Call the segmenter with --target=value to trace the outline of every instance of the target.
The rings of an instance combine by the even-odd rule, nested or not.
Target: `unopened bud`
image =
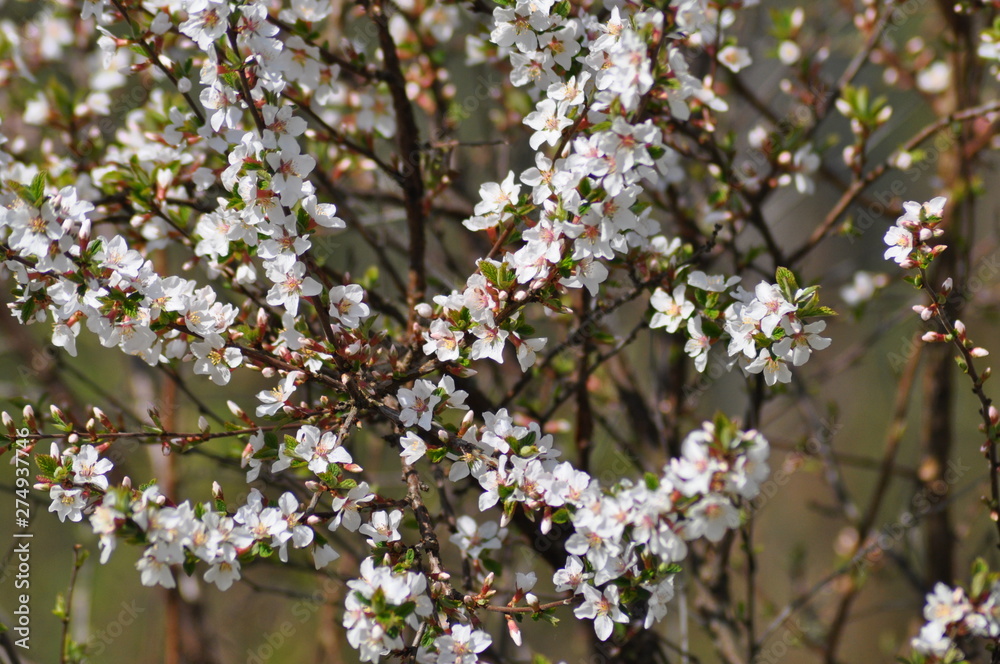
[[[215,499],[220,501],[224,499],[224,495],[223,490],[221,486],[217,481],[213,481],[212,486],[212,494]]]
[[[925,342],[929,343],[942,342],[946,341],[946,338],[944,334],[929,331],[922,335],[921,339]]]
[[[508,631],[512,641],[518,646],[520,646],[522,642],[521,632],[519,627],[513,616],[509,615],[505,615]]]
[[[963,341],[966,337],[966,327],[961,320],[955,320],[954,327],[959,339]]]
[[[931,239],[933,235],[931,229],[927,228],[920,229],[918,237],[921,242],[926,242]]]
[[[209,433],[210,427],[208,421],[206,417],[202,415],[203,416],[199,416],[198,423],[199,431],[203,433]]]
[[[953,289],[953,280],[950,276],[942,284],[940,292],[944,295],[948,295]]]
[[[449,434],[447,430],[443,429],[437,429],[437,436],[440,441],[444,443],[447,443],[449,439]]]
[[[125,476],[122,481],[122,486],[127,489],[131,489],[132,487],[132,481],[130,477],[129,476]]]
[[[970,355],[975,358],[979,358],[988,356],[990,352],[986,349],[981,347],[976,347],[970,350]]]
[[[991,405],[988,410],[988,415],[991,425],[997,425],[1000,421],[1000,410],[999,412],[995,405]]]
[[[233,415],[241,418],[245,416],[245,412],[243,411],[241,407],[231,400],[227,400],[227,406]]]
[[[424,318],[431,318],[433,315],[433,308],[427,303],[423,302],[415,305],[415,312],[420,316]]]
[[[458,436],[461,437],[465,435],[469,428],[472,424],[475,414],[472,410],[468,410],[462,420],[458,433]]]
[[[541,534],[546,535],[549,533],[552,527],[552,519],[551,515],[547,509],[540,524],[540,528],[539,529]]]
[[[528,295],[527,291],[519,290],[514,293],[513,300],[516,302],[522,302],[526,299]]]
[[[35,415],[32,406],[29,404],[24,406],[22,413],[23,417],[29,428],[37,430],[37,423],[35,419]]]

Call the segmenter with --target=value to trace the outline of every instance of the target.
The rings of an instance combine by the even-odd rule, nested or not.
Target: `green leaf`
[[[67,610],[65,596],[61,592],[57,594],[55,606],[51,613],[61,619],[65,619]]]
[[[570,515],[566,508],[561,508],[552,514],[552,521],[559,524],[568,523]]]
[[[35,462],[41,474],[47,478],[54,478],[56,470],[59,466],[58,462],[53,456],[42,454],[35,454]]]
[[[448,447],[439,447],[437,448],[431,448],[427,450],[427,455],[429,460],[433,463],[440,463],[445,457],[448,452]]]
[[[645,483],[648,490],[654,493],[659,487],[659,480],[658,476],[650,472],[646,472],[644,476]]]
[[[39,208],[44,198],[44,192],[47,179],[47,172],[43,170],[36,175],[27,189],[35,202],[33,204]]]
[[[795,293],[798,289],[797,281],[793,272],[787,268],[779,266],[776,271],[776,281],[785,297],[790,302],[794,300]]]
[[[488,281],[495,285],[499,285],[499,275],[497,266],[488,260],[483,260],[478,263],[481,272]]]

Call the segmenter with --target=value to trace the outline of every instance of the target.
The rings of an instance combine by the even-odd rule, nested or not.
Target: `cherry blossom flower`
[[[548,98],[537,103],[537,110],[525,117],[523,123],[535,130],[529,142],[530,147],[537,150],[540,145],[544,143],[554,147],[561,138],[564,129],[573,124],[572,120],[565,115],[570,105],[564,102],[558,103]]]
[[[224,34],[228,26],[228,18],[230,11],[230,6],[228,0],[207,0],[194,4],[189,9],[189,19],[179,25],[179,30],[193,40],[202,51],[208,50],[213,42]],[[195,9],[196,5],[201,9]]]
[[[62,523],[68,518],[70,521],[79,522],[83,516],[82,510],[86,507],[86,501],[83,496],[83,490],[78,488],[65,489],[59,485],[53,485],[50,490],[49,496],[52,501],[49,507],[49,512],[55,512]]]
[[[695,365],[699,372],[703,372],[707,364],[708,351],[711,349],[711,339],[704,333],[700,316],[696,316],[687,320],[687,332],[689,339],[685,344],[684,350],[686,354],[694,359]]]
[[[703,272],[699,271],[693,271],[688,275],[687,284],[698,289],[711,292],[723,292],[740,282],[740,278],[735,276],[727,278],[723,275],[707,275]]]
[[[435,664],[475,664],[478,660],[477,654],[485,650],[492,643],[492,639],[486,632],[475,630],[469,625],[452,625],[450,634],[443,635],[435,642],[439,653]]]
[[[583,585],[582,589],[584,597],[584,602],[574,609],[574,614],[579,618],[587,618],[594,619],[594,625],[597,638],[605,642],[612,634],[614,622],[627,623],[629,619],[621,610],[619,606],[619,595],[617,586],[608,584],[603,593],[589,585]]]
[[[397,541],[401,538],[398,529],[403,513],[399,510],[394,510],[391,512],[379,511],[372,513],[370,522],[365,524],[361,525],[359,532],[369,537],[369,543],[374,546],[376,543]]]
[[[334,499],[332,505],[333,510],[337,513],[328,526],[330,530],[335,530],[341,525],[353,532],[358,530],[361,525],[359,510],[364,504],[373,500],[375,496],[370,490],[367,482],[362,482],[349,490],[346,495]]]
[[[321,434],[319,428],[309,425],[303,425],[296,434],[297,444],[293,451],[294,457],[307,461],[309,470],[317,474],[327,472],[329,464],[349,464],[353,462],[351,456],[341,444],[337,436],[331,431],[326,431]]]
[[[302,375],[301,372],[290,372],[281,382],[278,386],[268,391],[262,391],[257,394],[257,398],[261,401],[261,405],[257,407],[256,412],[258,417],[273,415],[283,408],[290,396],[295,390],[295,381]]]
[[[273,306],[283,306],[293,316],[297,313],[300,298],[318,295],[322,289],[321,285],[314,279],[305,275],[306,266],[293,255],[287,254],[281,254],[265,266],[267,275],[275,285],[268,291],[266,301]]]
[[[673,293],[669,294],[658,287],[650,298],[650,304],[656,311],[650,322],[650,328],[665,327],[668,333],[675,333],[682,322],[691,316],[696,311],[693,303],[685,299],[685,285],[681,284],[674,288]]]
[[[108,488],[108,480],[104,475],[113,469],[113,463],[107,459],[99,459],[97,449],[91,445],[83,445],[78,453],[72,456],[73,482],[78,485],[91,485],[105,492]]]
[[[902,266],[909,258],[914,246],[914,237],[913,232],[905,228],[898,226],[891,226],[885,234],[884,241],[890,247],[883,253],[886,260],[891,259]]]
[[[229,382],[231,375],[231,369],[240,366],[243,360],[242,353],[239,349],[225,346],[222,338],[217,335],[211,335],[205,339],[191,344],[191,349],[197,359],[194,366],[194,374],[208,375],[212,382],[218,385],[224,385]]]
[[[746,366],[746,370],[750,373],[763,373],[767,384],[772,386],[778,382],[787,383],[791,382],[791,374],[786,357],[791,346],[791,340],[786,338],[776,344],[771,349],[761,348],[758,357]]]
[[[506,529],[500,528],[493,520],[480,525],[471,517],[463,515],[456,519],[457,532],[450,537],[451,542],[458,546],[462,553],[470,558],[479,558],[483,550],[493,550],[500,549],[507,533]]]
[[[240,562],[235,558],[231,560],[221,560],[213,564],[205,573],[203,578],[206,582],[215,584],[220,591],[224,591],[229,589],[235,581],[239,580],[240,576]]]
[[[397,394],[397,400],[401,406],[400,421],[406,427],[418,426],[425,430],[430,430],[435,407],[441,400],[438,395],[434,394],[435,386],[429,381],[421,379],[415,382],[413,388],[401,388]]]
[[[751,64],[752,60],[747,49],[730,44],[721,49],[717,55],[719,62],[732,72],[737,73]]]
[[[366,317],[370,316],[370,308],[363,302],[364,290],[360,285],[354,284],[332,287],[329,292],[330,300],[330,315],[348,328],[357,328]]]
[[[439,361],[449,361],[458,359],[460,355],[460,342],[464,334],[452,330],[450,325],[445,320],[436,319],[431,322],[429,331],[425,336],[424,353],[428,355],[435,355]]]
[[[399,440],[403,448],[401,453],[404,463],[411,465],[424,456],[427,449],[426,444],[418,435],[408,432]]]

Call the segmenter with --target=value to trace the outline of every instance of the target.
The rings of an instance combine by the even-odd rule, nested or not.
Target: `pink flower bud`
[[[989,355],[989,351],[984,348],[980,347],[976,347],[970,350],[970,356],[977,358],[985,357]]]
[[[926,332],[921,338],[923,341],[928,343],[941,342],[945,341],[945,335],[939,333],[933,332]]]
[[[954,324],[955,330],[960,340],[964,340],[966,337],[966,327],[961,320],[956,320]]]
[[[953,289],[953,279],[949,276],[943,283],[940,290],[941,294],[948,295]]]
[[[431,318],[433,315],[433,308],[427,303],[418,303],[415,308],[415,312],[420,316],[424,318]]]
[[[1000,423],[1000,412],[994,405],[990,405],[988,412],[988,416],[991,424],[994,425]]]
[[[521,646],[522,640],[520,629],[512,615],[507,615],[505,616],[509,633],[512,641],[518,646]]]

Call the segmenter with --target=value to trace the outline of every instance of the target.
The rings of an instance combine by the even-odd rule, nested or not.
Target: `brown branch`
[[[835,224],[848,207],[862,192],[866,187],[884,174],[891,167],[887,159],[859,179],[852,183],[804,244],[789,255],[787,259],[789,265],[793,265],[804,257],[829,234]],[[899,152],[910,152],[941,129],[955,122],[970,120],[995,111],[1000,110],[1000,101],[995,101],[952,113],[928,125],[918,132],[900,148]]]
[[[394,39],[389,29],[389,21],[384,9],[383,0],[365,3],[369,15],[378,28],[378,35],[385,65],[385,77],[393,99],[403,187],[406,203],[407,224],[409,235],[409,280],[407,294],[407,304],[409,312],[408,335],[415,322],[415,306],[424,299],[426,288],[425,254],[426,250],[423,176],[420,164],[420,139],[413,108],[406,91],[406,82]]]

